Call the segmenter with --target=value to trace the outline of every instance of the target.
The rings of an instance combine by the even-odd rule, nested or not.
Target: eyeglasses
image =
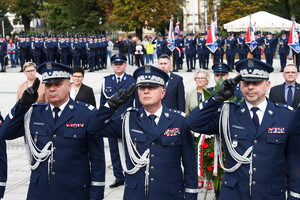
[[[32,73],[36,71],[35,69],[33,70],[23,71],[26,73]]]
[[[194,79],[199,80],[201,80],[199,81],[206,80],[205,76],[204,78],[200,77],[201,78],[198,77]]]
[[[84,77],[82,76],[71,76],[74,78],[78,78],[79,79]]]
[[[293,71],[289,71],[291,72],[288,71],[283,73],[286,74],[296,74],[298,72]]]

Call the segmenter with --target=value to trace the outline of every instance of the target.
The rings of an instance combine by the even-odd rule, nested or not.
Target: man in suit
[[[298,71],[297,73],[297,68],[292,64],[288,64],[284,69],[283,76],[285,80],[285,83],[275,86],[271,88],[269,96],[269,100],[274,103],[279,103],[286,104],[292,107],[296,110],[298,108],[300,101],[300,84],[296,82],[296,80],[299,75]]]
[[[226,167],[221,163],[223,169],[225,168],[219,200],[237,199],[242,200],[285,200],[285,178],[284,171],[285,161],[287,157],[288,140],[290,132],[290,122],[294,113],[292,108],[285,105],[271,102],[265,96],[270,87],[269,75],[274,69],[268,64],[255,59],[250,58],[240,61],[236,66],[236,70],[241,74],[233,79],[226,79],[215,94],[215,95],[195,108],[187,118],[187,122],[191,130],[201,133],[221,135],[226,159]],[[236,102],[224,102],[234,94],[234,89],[239,82],[245,99],[240,103]],[[220,155],[220,160],[223,161],[222,154],[221,139],[214,145],[219,149]],[[299,184],[295,185],[289,185],[290,190],[299,192]],[[297,170],[299,173],[299,165],[297,165]],[[218,167],[216,163],[213,164]]]
[[[160,56],[158,66],[161,70],[165,71],[169,76],[169,80],[166,84],[166,94],[165,94],[163,99],[162,100],[163,104],[165,105],[169,108],[179,110],[184,112],[185,108],[185,94],[183,82],[183,78],[182,77],[171,72],[171,61],[169,56],[165,54],[164,54]]]
[[[0,137],[0,199],[3,198],[5,190],[7,177],[7,159],[6,148],[6,144],[4,140]],[[3,119],[0,113],[0,131],[3,121]]]
[[[7,116],[1,128],[0,135],[3,139],[9,140],[24,136],[25,134],[25,143],[29,151],[29,164],[31,169],[31,173],[27,199],[36,200],[60,200],[71,199],[75,200],[90,199],[104,199],[105,169],[101,161],[104,156],[103,148],[101,149],[98,142],[94,136],[90,134],[87,130],[90,123],[96,113],[96,109],[91,105],[84,103],[74,101],[68,96],[72,86],[69,78],[73,69],[65,65],[52,62],[47,62],[39,66],[37,70],[42,76],[43,83],[45,83],[45,94],[49,102],[47,103],[34,103],[38,96],[37,91],[40,83],[37,77],[32,86],[25,90],[21,98]]]
[[[79,66],[75,66],[74,69],[73,73],[71,77],[73,82],[70,94],[70,96],[73,100],[78,101],[84,102],[92,105],[95,107],[96,107],[96,103],[94,93],[92,88],[84,84],[83,85],[84,75],[84,70]]]
[[[114,74],[104,77],[102,86],[101,90],[100,109],[106,103],[107,99],[111,97],[115,94],[118,89],[128,89],[131,84],[136,83],[132,76],[125,73],[127,65],[126,63],[127,61],[126,56],[120,54],[116,54],[111,57],[112,65],[114,70]],[[110,150],[110,152],[113,169],[113,173],[116,179],[110,186],[110,188],[114,188],[124,184],[124,177],[120,159],[118,146],[118,142],[116,138],[110,138],[108,139]],[[126,104],[119,107],[116,112],[112,117],[113,119],[121,116],[125,110],[133,105],[133,98],[132,97]]]
[[[197,186],[197,172],[194,141],[192,135],[186,125],[185,116],[184,112],[170,109],[161,102],[166,91],[164,87],[169,78],[168,74],[156,67],[148,65],[139,68],[134,72],[133,76],[136,81],[140,101],[143,106],[140,108],[130,108],[118,119],[112,120],[110,116],[122,102],[117,97],[127,97],[134,89],[136,85],[132,85],[127,91],[119,91],[100,108],[89,129],[93,133],[101,136],[122,138],[119,143],[120,147],[120,154],[123,168],[126,174],[125,179],[125,187],[123,199],[128,200],[136,199],[141,200],[168,200],[181,199],[196,200],[198,191]]]

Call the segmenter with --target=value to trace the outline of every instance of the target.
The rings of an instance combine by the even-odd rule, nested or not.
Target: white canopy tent
[[[251,14],[251,22],[256,25],[255,26],[256,31],[257,30],[264,31],[264,32],[269,31],[274,33],[277,32],[281,32],[281,30],[283,30],[290,31],[292,26],[292,21],[286,19],[269,13],[264,11],[260,11],[253,14]],[[233,31],[233,32],[246,31],[249,25],[250,19],[250,15],[247,16],[233,21],[232,21],[228,23],[224,24],[224,27],[228,32]],[[296,23],[296,28],[300,30],[300,24]]]

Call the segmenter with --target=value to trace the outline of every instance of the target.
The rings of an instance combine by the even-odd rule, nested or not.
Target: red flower
[[[208,171],[212,171],[214,169],[210,166],[207,167]]]
[[[203,148],[208,148],[209,145],[205,142],[203,144]]]
[[[212,158],[214,158],[214,153],[212,152],[208,155]]]

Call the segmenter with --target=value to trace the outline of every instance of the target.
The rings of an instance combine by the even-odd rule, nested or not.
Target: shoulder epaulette
[[[170,112],[178,114],[184,117],[186,117],[186,114],[182,111],[174,109],[169,109]]]
[[[47,104],[48,103],[40,102],[35,102],[37,103],[33,103],[32,106],[46,106]]]
[[[293,109],[294,111],[293,107],[292,107],[288,105],[279,103],[275,103],[275,106],[283,108],[285,108],[292,111]]]
[[[130,107],[128,108],[127,108],[126,112],[130,111],[134,111],[138,112],[140,110],[138,108],[134,107]]]
[[[240,104],[241,103],[234,101],[233,101],[227,100],[229,101],[225,101],[224,103],[228,103],[237,105],[238,107]]]
[[[80,101],[76,101],[77,104],[90,110],[91,111],[95,109],[95,107],[94,106],[87,103],[82,102]]]

